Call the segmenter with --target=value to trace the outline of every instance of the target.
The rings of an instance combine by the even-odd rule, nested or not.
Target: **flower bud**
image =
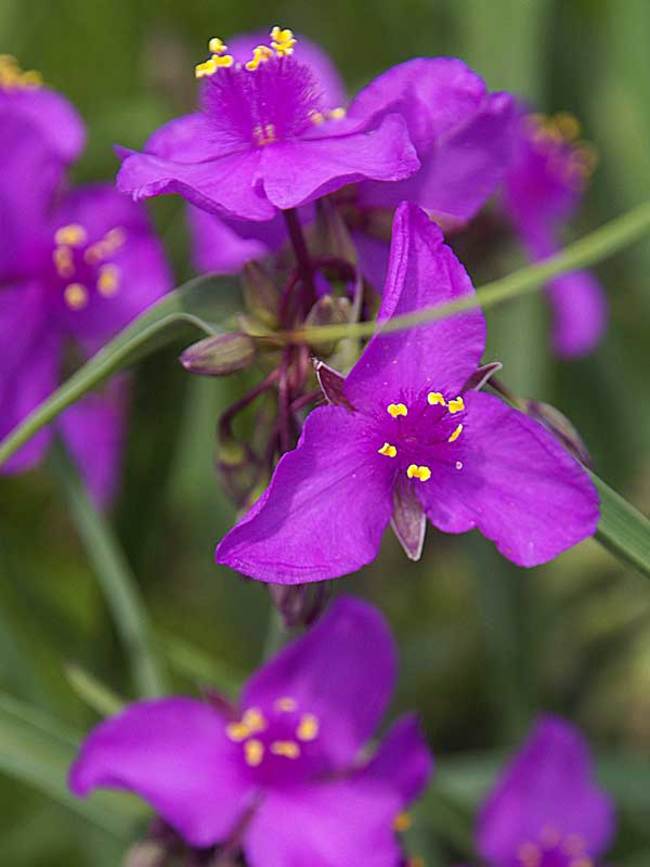
[[[277,326],[279,313],[281,295],[267,271],[257,261],[250,261],[244,265],[243,271],[241,276],[244,301],[247,309],[253,316],[268,327],[273,328]]]
[[[194,344],[185,350],[180,357],[180,362],[187,371],[195,374],[207,376],[223,376],[231,374],[246,368],[251,364],[255,356],[255,343],[248,335],[240,333],[228,333],[206,338]]]
[[[325,581],[314,584],[298,585],[291,585],[269,584],[269,591],[273,604],[281,615],[286,628],[306,627],[315,622],[324,610],[331,595],[332,582]]]
[[[306,318],[305,323],[307,327],[349,323],[351,318],[352,304],[349,298],[329,295],[324,295],[313,305]],[[329,343],[319,343],[317,347],[319,354],[328,355],[334,351],[337,340]]]

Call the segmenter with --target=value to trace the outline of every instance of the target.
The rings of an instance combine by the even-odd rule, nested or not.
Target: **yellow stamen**
[[[108,298],[114,296],[119,289],[120,269],[116,266],[112,264],[107,264],[100,267],[97,282],[97,288],[99,292],[103,297]]]
[[[451,443],[455,442],[460,436],[463,430],[463,424],[458,424],[458,425],[449,437],[447,442]]]
[[[282,29],[278,26],[274,26],[270,34],[271,40],[271,46],[279,57],[292,55],[296,41],[292,30],[288,29]]]
[[[331,119],[338,120],[343,119],[346,115],[346,108],[338,106],[329,111],[328,114]]]
[[[314,124],[319,125],[325,122],[326,116],[321,112],[316,110],[312,110],[309,115],[310,119]]]
[[[265,146],[274,142],[275,140],[275,128],[273,124],[270,123],[263,126],[259,125],[255,127],[254,134],[255,141],[258,146]]]
[[[226,730],[227,737],[231,740],[238,743],[244,741],[251,733],[247,725],[242,722],[232,722],[227,725]]]
[[[58,245],[67,245],[73,247],[77,247],[83,245],[87,239],[87,233],[83,226],[76,224],[69,224],[58,229],[55,234],[55,243]]]
[[[64,300],[67,306],[73,310],[80,310],[87,306],[88,300],[88,292],[85,286],[79,283],[71,283],[64,288]]]
[[[427,395],[427,401],[429,405],[433,406],[438,405],[445,406],[446,402],[444,397],[442,393],[438,392],[429,392]]]
[[[300,748],[298,744],[292,741],[276,741],[271,744],[270,749],[272,754],[290,759],[297,759],[300,755]]]
[[[396,832],[401,833],[408,831],[412,827],[413,821],[411,815],[406,812],[401,812],[396,815],[393,823],[393,827]]]
[[[0,87],[7,88],[34,88],[39,87],[42,83],[42,76],[36,70],[22,71],[15,57],[3,53],[0,57]]]
[[[298,706],[296,700],[291,697],[284,696],[278,699],[274,702],[274,708],[279,711],[284,712],[292,712],[296,710]]]
[[[448,410],[452,415],[465,409],[464,399],[459,395],[457,398],[453,399],[448,402]]]
[[[228,47],[219,37],[214,37],[209,40],[208,44],[208,48],[212,55],[213,54],[220,55],[224,54],[228,51]]]
[[[568,112],[558,112],[551,120],[554,125],[559,131],[564,139],[569,142],[577,139],[581,133],[581,125],[575,116]]]
[[[246,69],[250,71],[254,71],[263,63],[268,61],[273,55],[273,51],[267,45],[258,45],[253,50],[253,58],[245,64]]]
[[[256,708],[251,708],[246,710],[242,718],[242,724],[247,727],[252,735],[265,730],[267,726],[267,722],[263,714]]]
[[[64,278],[70,278],[74,273],[74,265],[72,252],[69,247],[61,246],[63,247],[57,247],[53,252],[53,259],[58,275]]]
[[[307,713],[302,715],[298,726],[296,730],[296,735],[299,740],[304,741],[310,741],[314,740],[318,737],[319,729],[319,719],[313,714]]]
[[[386,408],[388,413],[394,418],[401,416],[405,416],[408,414],[408,410],[407,406],[403,403],[391,403]]]
[[[234,62],[234,57],[229,54],[213,54],[209,59],[195,66],[195,77],[199,79],[204,77],[213,75],[220,68],[228,68],[233,66]]]
[[[262,742],[256,739],[251,739],[244,744],[245,761],[249,766],[254,767],[259,766],[263,759],[264,755],[264,746]]]
[[[127,232],[120,226],[110,229],[102,239],[89,246],[84,252],[84,259],[89,264],[96,264],[121,248],[127,240]]]
[[[432,474],[430,468],[425,465],[418,466],[415,463],[408,466],[406,473],[409,479],[418,478],[421,482],[425,482],[430,479]]]
[[[397,454],[397,448],[393,445],[385,442],[379,450],[378,448],[378,453],[391,458],[395,458]]]

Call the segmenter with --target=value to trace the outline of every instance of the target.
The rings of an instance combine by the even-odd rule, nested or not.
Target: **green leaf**
[[[597,540],[619,559],[625,561],[647,577],[650,577],[650,521],[623,498],[598,477],[592,474],[592,479],[598,490],[601,503],[601,516],[596,535]]]
[[[65,668],[65,674],[72,688],[81,700],[101,716],[110,716],[118,713],[126,703],[108,687],[93,675],[77,664],[67,664]]]
[[[227,319],[238,307],[239,295],[233,278],[199,277],[170,293],[142,314],[107,344],[46,400],[32,411],[0,444],[0,465],[5,461],[36,433],[71,405],[111,376],[161,347],[174,341],[185,332],[198,331],[204,335],[213,336],[222,330]]]

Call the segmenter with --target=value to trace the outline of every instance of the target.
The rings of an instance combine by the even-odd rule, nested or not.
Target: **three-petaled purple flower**
[[[545,716],[540,719],[524,745],[506,769],[480,811],[476,836],[477,851],[488,867],[595,867],[611,842],[615,826],[614,810],[610,799],[594,782],[588,746],[579,731],[572,725],[557,717]]]
[[[308,417],[296,449],[281,457],[266,492],[217,547],[217,560],[259,580],[288,584],[328,579],[352,572],[374,559],[390,518],[409,556],[420,556],[427,516],[438,529],[455,534],[478,528],[504,555],[522,566],[540,564],[594,533],[598,516],[598,497],[585,471],[540,424],[494,397],[469,388],[484,350],[485,325],[482,313],[476,310],[408,330],[374,336],[344,381],[339,382],[337,404],[315,409]],[[471,295],[474,291],[467,273],[444,242],[440,231],[417,206],[404,204],[396,211],[389,269],[379,321]]]
[[[83,144],[83,125],[73,108],[59,95],[42,89],[35,79],[22,80],[15,64],[7,60],[12,76],[0,74],[0,125],[3,143],[3,171],[0,186],[0,227],[4,238],[0,250],[0,402],[4,410],[0,422],[1,439],[56,388],[63,366],[91,354],[171,286],[171,280],[160,243],[155,239],[142,209],[108,185],[91,185],[68,191],[61,191],[66,166]],[[121,381],[116,381],[103,392],[89,396],[64,413],[55,424],[71,448],[98,503],[106,502],[113,492],[120,450],[124,394]],[[6,472],[19,472],[39,462],[52,436],[52,428],[37,433],[2,469]]]
[[[316,867],[355,867],[362,862],[381,867],[398,867],[401,852],[394,829],[395,818],[424,788],[432,769],[432,759],[413,716],[406,716],[397,722],[370,759],[363,751],[386,708],[394,685],[396,669],[395,647],[384,619],[371,605],[346,597],[338,599],[316,626],[269,661],[244,686],[239,709],[227,716],[222,707],[184,697],[137,702],[116,717],[101,724],[87,739],[69,777],[72,790],[80,797],[101,786],[130,790],[145,798],[191,847],[205,848],[220,844],[243,849],[250,867],[285,867],[304,863]]]
[[[576,141],[579,131],[578,122],[571,115],[561,114],[548,118],[521,111],[515,130],[512,163],[506,176],[504,198],[506,208],[532,260],[541,260],[557,252],[560,245],[559,231],[576,209],[593,166],[593,151],[585,143]],[[590,272],[581,270],[565,274],[549,282],[547,289],[553,312],[553,346],[558,355],[569,358],[586,354],[596,346],[606,326],[607,306],[603,288]]]

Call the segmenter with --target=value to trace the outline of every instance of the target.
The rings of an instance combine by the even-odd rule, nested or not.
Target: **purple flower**
[[[266,492],[217,548],[217,560],[259,580],[288,584],[333,578],[356,570],[375,558],[385,529],[391,519],[406,552],[414,559],[420,556],[427,517],[438,529],[455,534],[478,528],[504,555],[522,566],[543,563],[593,533],[598,519],[598,497],[584,470],[541,425],[492,396],[465,388],[484,351],[485,325],[481,312],[476,310],[409,330],[373,337],[349,375],[339,383],[335,405],[315,409],[308,417],[296,449],[282,456]],[[417,206],[403,204],[395,214],[389,270],[380,313],[380,321],[474,293],[468,275],[443,240],[441,232]]]
[[[0,403],[4,409],[0,423],[0,438],[5,436],[57,387],[64,362],[79,361],[93,352],[170,287],[171,281],[162,250],[141,208],[107,185],[93,185],[58,194],[63,178],[63,161],[33,119],[26,100],[5,111],[0,103],[0,127],[3,138],[3,174],[0,183],[0,228],[11,243],[3,245],[0,260]],[[66,411],[55,424],[79,463],[97,502],[106,503],[113,493],[119,458],[125,400],[123,383],[117,382]],[[34,466],[42,457],[54,432],[51,427],[38,433],[2,468],[4,472],[19,472]],[[34,89],[33,96],[40,100],[40,91]]]
[[[270,220],[278,212],[305,204],[350,183],[366,179],[391,181],[404,179],[419,167],[403,118],[397,113],[349,120],[340,106],[329,104],[333,88],[329,78],[321,83],[317,78],[319,67],[306,65],[314,54],[309,52],[303,64],[291,31],[273,28],[271,45],[258,45],[245,63],[239,62],[219,39],[210,40],[211,57],[195,70],[203,82],[200,113],[173,120],[153,135],[142,154],[127,154],[118,178],[118,186],[136,199],[167,193],[179,193],[196,206],[228,217],[253,220]]]
[[[490,867],[593,867],[608,847],[615,829],[614,809],[610,799],[596,784],[593,778],[592,763],[587,744],[576,727],[556,717],[546,716],[539,720],[523,747],[507,767],[481,809],[477,830],[477,851]]]
[[[80,797],[103,785],[139,793],[193,848],[238,841],[251,867],[277,867],[307,863],[316,867],[355,867],[362,862],[378,867],[397,867],[401,855],[393,826],[396,815],[420,794],[432,771],[432,760],[414,717],[408,715],[397,722],[369,760],[363,751],[384,712],[393,689],[396,670],[395,648],[385,621],[371,605],[346,597],[338,599],[318,624],[257,671],[243,688],[239,710],[228,717],[221,708],[184,697],[138,702],[114,718],[99,725],[86,740],[70,775],[71,790]]]
[[[513,160],[505,179],[504,204],[532,260],[542,260],[559,250],[561,229],[577,208],[587,180],[593,168],[593,152],[586,144],[576,141],[579,131],[578,123],[572,116],[564,114],[549,118],[521,112],[516,128]],[[569,358],[586,354],[596,346],[606,326],[607,306],[604,292],[595,277],[588,271],[575,271],[551,280],[546,290],[553,310],[553,346],[558,355]]]

